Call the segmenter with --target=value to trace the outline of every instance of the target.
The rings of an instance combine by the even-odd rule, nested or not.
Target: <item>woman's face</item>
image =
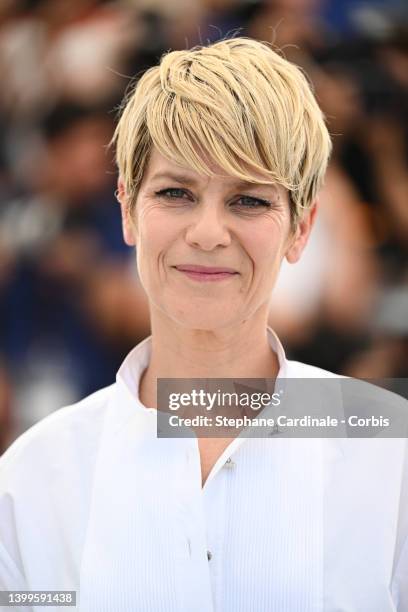
[[[299,257],[307,239],[314,213],[308,215],[295,232],[291,229],[288,193],[280,186],[249,184],[240,184],[238,179],[228,176],[206,177],[169,160],[153,149],[137,198],[135,208],[130,216],[122,184],[119,180],[119,191],[122,208],[125,242],[130,245],[136,245],[139,276],[149,299],[153,318],[157,311],[183,327],[204,330],[213,330],[241,324],[254,316],[267,316],[270,297],[283,257],[294,263]],[[224,171],[213,164],[211,169],[221,175]]]

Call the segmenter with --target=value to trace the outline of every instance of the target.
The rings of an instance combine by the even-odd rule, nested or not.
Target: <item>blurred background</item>
[[[54,410],[114,382],[116,371],[127,352],[150,332],[146,298],[139,282],[132,250],[123,245],[118,205],[114,197],[116,175],[111,153],[106,146],[112,135],[117,107],[131,78],[157,63],[162,53],[239,34],[273,42],[308,73],[327,118],[335,149],[320,202],[319,216],[310,242],[299,265],[284,265],[271,304],[270,323],[281,337],[289,357],[347,375],[362,377],[408,377],[408,5],[403,1],[298,0],[0,0],[0,453],[24,430]]]

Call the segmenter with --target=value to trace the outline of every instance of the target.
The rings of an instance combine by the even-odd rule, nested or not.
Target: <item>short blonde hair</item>
[[[296,224],[303,212],[311,206],[322,184],[331,149],[331,142],[324,118],[303,72],[272,49],[269,44],[245,37],[237,37],[204,46],[196,46],[189,50],[172,51],[163,55],[159,64],[147,70],[125,98],[122,113],[112,140],[116,145],[117,164],[132,206],[135,202],[153,144],[166,157],[178,164],[189,167],[204,175],[214,175],[204,160],[206,156],[230,174],[244,181],[259,183],[253,173],[262,173],[265,178],[262,182],[278,183],[289,191],[292,219]]]

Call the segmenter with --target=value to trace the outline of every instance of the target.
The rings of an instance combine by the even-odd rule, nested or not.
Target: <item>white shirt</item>
[[[150,337],[138,345],[125,360],[118,373],[116,383],[73,405],[60,409],[31,428],[12,445],[0,460],[0,590],[76,590],[80,612],[408,612],[408,452],[406,439],[366,438],[234,438],[216,462],[203,488],[197,438],[156,438],[157,411],[143,407],[138,397],[139,378],[150,360]],[[286,359],[280,342],[270,329],[267,335],[280,363],[279,377],[333,377],[329,372]],[[20,612],[43,612],[43,607],[23,607]]]

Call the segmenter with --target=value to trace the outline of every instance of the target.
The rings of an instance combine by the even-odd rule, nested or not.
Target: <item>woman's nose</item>
[[[224,213],[217,207],[211,204],[203,203],[194,210],[194,218],[187,228],[185,236],[186,241],[192,246],[209,252],[218,246],[228,246],[231,242],[231,238],[230,231],[226,224],[226,219]]]

